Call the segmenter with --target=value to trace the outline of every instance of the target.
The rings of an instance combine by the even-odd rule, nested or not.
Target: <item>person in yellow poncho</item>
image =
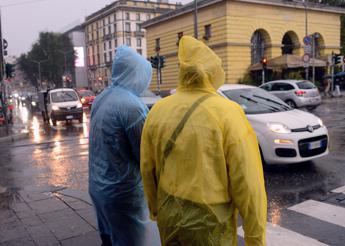
[[[143,129],[141,144],[141,171],[145,194],[148,202],[151,218],[157,221],[160,232],[162,245],[237,245],[237,210],[242,217],[246,245],[265,245],[265,232],[267,209],[267,204],[261,160],[256,136],[243,111],[239,105],[218,95],[216,91],[224,82],[224,73],[220,58],[209,48],[203,43],[189,36],[183,36],[179,44],[179,83],[176,94],[160,100],[149,113]]]

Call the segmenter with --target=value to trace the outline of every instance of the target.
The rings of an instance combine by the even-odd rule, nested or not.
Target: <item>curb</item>
[[[24,139],[28,137],[29,135],[29,133],[18,133],[20,134],[9,135],[11,136],[1,137],[0,139],[0,143],[10,142],[14,142],[15,141]]]

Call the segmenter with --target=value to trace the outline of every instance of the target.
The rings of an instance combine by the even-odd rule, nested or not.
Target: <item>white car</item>
[[[317,158],[328,154],[328,132],[321,119],[314,115],[303,111],[292,108],[275,96],[258,87],[243,85],[233,85],[227,84],[220,87],[218,91],[219,94],[239,104],[245,112],[247,117],[256,133],[258,140],[263,160],[268,164],[286,164],[303,162]]]

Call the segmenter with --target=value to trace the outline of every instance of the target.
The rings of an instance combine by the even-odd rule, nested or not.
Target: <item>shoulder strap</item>
[[[214,95],[212,94],[208,94],[201,97],[196,101],[195,101],[186,113],[173,132],[171,136],[166,144],[163,155],[162,170],[163,172],[164,168],[165,161],[170,154],[173,149],[175,145],[176,140],[179,135],[182,131],[186,123],[192,114],[200,104],[210,97]]]

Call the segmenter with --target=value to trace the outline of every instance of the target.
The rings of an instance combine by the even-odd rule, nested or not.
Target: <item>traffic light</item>
[[[160,67],[163,68],[165,67],[165,59],[167,59],[163,56],[161,56],[159,57],[160,61]]]
[[[266,59],[265,57],[261,59],[261,63],[264,69],[266,69],[268,61],[267,58]]]
[[[342,56],[339,54],[334,54],[332,58],[334,66],[336,64],[338,64],[342,62]]]
[[[9,63],[6,63],[5,70],[6,76],[7,78],[11,78],[14,77],[14,65]]]
[[[156,56],[152,57],[152,55],[149,60],[152,66],[152,67],[157,69],[158,67],[158,57]]]

